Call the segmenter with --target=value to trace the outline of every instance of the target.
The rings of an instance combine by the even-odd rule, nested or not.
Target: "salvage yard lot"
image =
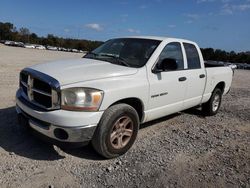
[[[142,125],[136,143],[128,153],[118,159],[105,160],[93,151],[92,146],[76,149],[61,149],[38,140],[20,127],[17,123],[15,109],[15,92],[18,86],[18,76],[21,69],[27,66],[47,61],[74,58],[79,58],[83,55],[78,53],[59,52],[9,47],[0,44],[0,163],[0,187],[85,187],[146,187],[146,185],[150,187],[250,187],[250,71],[236,70],[230,93],[223,98],[221,110],[215,117],[205,117],[198,109],[192,109],[156,120]]]

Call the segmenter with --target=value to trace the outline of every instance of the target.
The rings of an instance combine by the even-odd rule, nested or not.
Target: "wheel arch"
[[[122,103],[127,104],[131,106],[136,110],[139,117],[140,122],[142,122],[142,121],[144,117],[144,105],[142,101],[138,98],[130,97],[132,98],[127,98],[121,99],[111,104],[109,107],[114,105]]]
[[[225,87],[225,83],[226,82],[222,81],[218,83],[215,87],[213,91],[217,88],[219,88],[222,92],[223,95]]]

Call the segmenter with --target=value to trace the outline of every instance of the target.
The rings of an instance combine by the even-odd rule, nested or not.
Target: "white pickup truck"
[[[16,94],[16,110],[21,124],[25,125],[40,136],[56,144],[82,145],[92,141],[92,145],[98,153],[107,158],[116,157],[125,153],[133,144],[136,138],[140,124],[196,106],[202,106],[202,110],[208,115],[213,115],[217,113],[221,104],[222,95],[228,92],[231,85],[233,72],[230,67],[206,67],[200,49],[196,43],[187,40],[161,37],[126,37],[109,40],[99,47],[86,55],[81,59],[62,61],[36,65],[23,69],[20,74],[20,86]]]

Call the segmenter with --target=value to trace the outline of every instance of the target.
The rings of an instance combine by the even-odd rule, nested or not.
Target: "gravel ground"
[[[0,97],[0,187],[128,187],[250,187],[250,71],[236,70],[230,93],[223,98],[223,102],[220,112],[214,117],[204,117],[199,109],[193,109],[182,112],[141,125],[137,141],[128,153],[116,159],[105,160],[96,153],[91,146],[75,149],[61,149],[43,142],[37,139],[19,127],[16,119],[14,95],[18,84],[18,72],[25,66],[56,59],[75,58],[81,57],[81,54],[45,51],[0,46],[0,84],[1,88]]]

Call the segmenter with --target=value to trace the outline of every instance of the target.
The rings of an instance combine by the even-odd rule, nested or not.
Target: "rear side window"
[[[195,46],[193,44],[185,43],[184,42],[184,46],[186,53],[187,59],[188,69],[197,69],[201,68],[199,55],[197,50]]]
[[[159,60],[162,61],[164,59],[168,58],[176,60],[177,64],[178,65],[177,70],[183,70],[184,68],[183,54],[182,53],[181,44],[177,42],[174,42],[167,44],[161,53],[159,57]]]

